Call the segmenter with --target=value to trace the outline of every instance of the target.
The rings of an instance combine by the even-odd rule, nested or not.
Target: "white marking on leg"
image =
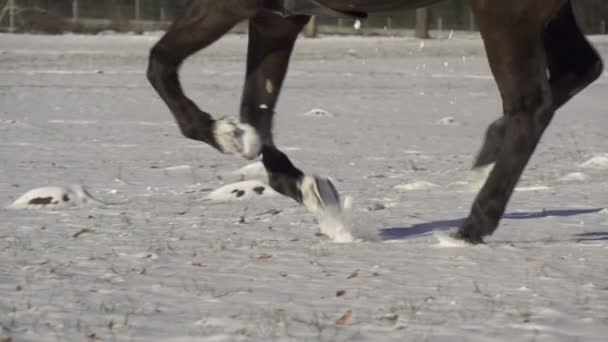
[[[240,154],[245,158],[251,160],[259,156],[262,144],[256,129],[250,125],[238,122],[233,118],[225,118],[216,121],[214,125],[213,134],[223,153],[230,154]]]
[[[267,79],[265,84],[265,88],[268,94],[273,94],[275,89],[273,82],[269,79]]]

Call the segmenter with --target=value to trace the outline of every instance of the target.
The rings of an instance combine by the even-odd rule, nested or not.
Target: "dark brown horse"
[[[323,178],[304,175],[273,143],[272,124],[274,110],[287,69],[293,46],[301,30],[312,15],[340,17],[363,17],[372,12],[425,6],[438,1],[425,0],[189,0],[183,13],[150,52],[148,78],[172,112],[184,136],[207,143],[224,153],[238,153],[251,160],[261,154],[272,187],[279,192],[294,199],[314,212],[321,212],[330,206],[339,205],[339,198],[331,182]],[[475,200],[468,218],[454,235],[471,243],[480,243],[495,231],[517,182],[556,110],[600,76],[603,67],[600,57],[582,34],[576,22],[570,0],[507,1],[503,0],[470,0],[485,45],[487,56],[503,102],[503,116],[489,126],[482,148],[473,166],[496,164]],[[215,119],[185,96],[178,78],[178,68],[187,57],[208,46],[244,19],[249,21],[249,40],[246,78],[240,111],[240,120]]]

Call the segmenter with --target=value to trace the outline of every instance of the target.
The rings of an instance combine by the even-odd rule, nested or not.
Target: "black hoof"
[[[471,234],[467,234],[467,233],[463,231],[463,228],[460,228],[460,229],[456,231],[451,233],[450,236],[452,238],[464,241],[473,245],[483,244],[484,242],[482,237],[480,236],[476,236]]]

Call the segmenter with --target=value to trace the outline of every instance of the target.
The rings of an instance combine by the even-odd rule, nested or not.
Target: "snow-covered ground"
[[[324,38],[299,42],[276,117],[276,141],[305,171],[332,177],[341,193],[354,199],[350,220],[356,228],[379,231],[382,241],[336,244],[319,235],[313,217],[291,200],[277,196],[244,196],[235,201],[209,201],[209,194],[221,186],[245,179],[263,179],[255,165],[237,172],[248,163],[181,137],[169,112],[145,80],[147,52],[157,36],[52,36],[0,35],[0,201],[4,207],[31,189],[54,185],[83,184],[93,197],[109,205],[50,211],[0,210],[0,341],[479,341],[604,341],[608,333],[608,211],[608,76],[604,76],[558,113],[526,171],[499,230],[482,247],[442,248],[429,232],[458,227],[475,194],[468,170],[487,124],[499,116],[501,105],[478,38],[474,35],[425,42],[400,38]],[[246,40],[244,36],[228,36],[184,65],[182,73],[187,93],[204,108],[218,116],[236,115],[243,77]],[[608,39],[594,38],[604,56],[608,56]]]

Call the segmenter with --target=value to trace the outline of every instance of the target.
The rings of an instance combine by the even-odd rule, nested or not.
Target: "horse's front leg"
[[[300,32],[309,19],[309,16],[295,16],[286,18],[276,14],[261,11],[257,16],[250,20],[247,70],[241,106],[241,122],[249,124],[254,127],[259,134],[262,142],[262,157],[265,168],[269,176],[269,183],[277,192],[290,197],[304,205],[315,214],[322,213],[329,205],[339,209],[339,196],[330,181],[319,177],[307,176],[292,163],[287,156],[275,146],[272,134],[273,119],[274,111],[288,68],[290,58],[295,43]]]
[[[226,33],[239,22],[255,15],[258,10],[256,1],[230,0],[218,1],[203,0],[199,1],[189,1],[182,16],[176,19],[170,28],[160,40],[152,49],[149,56],[148,79],[159,95],[170,109],[183,135],[188,138],[204,142],[224,153],[239,153],[251,160],[259,155],[261,147],[257,134],[251,126],[242,124],[228,119],[216,120],[208,113],[202,110],[184,94],[178,75],[178,70],[185,59],[196,52],[210,45]]]
[[[533,153],[544,131],[548,126],[555,111],[554,101],[547,73],[547,60],[542,41],[542,32],[549,18],[544,17],[543,13],[551,12],[551,8],[542,8],[542,5],[552,4],[552,1],[517,3],[496,0],[490,1],[474,0],[472,4],[481,31],[489,61],[503,101],[504,119],[504,139],[495,165],[486,182],[474,201],[469,215],[455,236],[472,243],[479,243],[483,241],[483,237],[492,234],[497,227],[513,191],[525,167]]]

